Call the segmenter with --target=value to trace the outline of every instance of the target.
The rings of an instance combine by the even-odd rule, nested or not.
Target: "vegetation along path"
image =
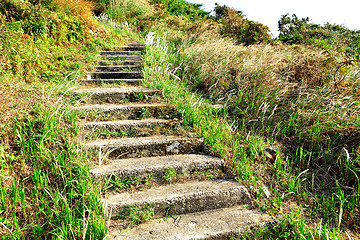
[[[142,79],[141,66],[141,54],[145,45],[132,41],[127,46],[111,51],[103,51],[99,53],[103,59],[96,68],[95,72],[88,73],[80,89],[74,91],[74,95],[79,95],[83,104],[78,110],[81,117],[81,138],[88,153],[94,163],[91,173],[104,190],[102,200],[109,217],[109,239],[204,239],[227,238],[252,226],[272,221],[270,217],[250,208],[250,195],[245,187],[241,186],[226,169],[224,160],[207,154],[203,141],[181,125],[181,117],[172,106],[162,103],[162,92],[158,90],[144,89],[139,86]]]

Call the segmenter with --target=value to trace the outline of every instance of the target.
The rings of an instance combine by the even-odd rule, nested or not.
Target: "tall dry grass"
[[[66,14],[74,17],[78,17],[85,21],[88,27],[94,25],[93,19],[92,17],[93,13],[92,12],[95,8],[94,3],[90,1],[86,0],[53,0],[54,5],[57,11],[65,11]]]
[[[139,19],[145,18],[151,15],[154,11],[153,7],[151,6],[147,0],[110,0],[106,10],[107,14],[108,14],[114,19],[120,22],[138,23]]]
[[[348,195],[349,202],[356,203],[356,195],[360,187],[359,179],[360,175],[360,157],[359,153],[360,143],[360,98],[357,92],[360,82],[359,69],[355,66],[347,66],[335,77],[341,79],[342,84],[340,88],[335,87],[334,78],[335,70],[341,55],[336,58],[336,53],[332,54],[301,45],[263,44],[244,46],[236,45],[228,39],[222,39],[207,36],[200,38],[196,41],[185,44],[179,53],[182,71],[181,76],[188,84],[208,98],[224,106],[223,110],[235,121],[238,133],[245,135],[249,133],[275,140],[286,146],[285,152],[299,168],[303,170],[309,168],[316,172],[321,172],[319,179],[330,186],[336,186],[336,179],[341,179],[340,183],[345,186],[352,186],[354,190]],[[306,163],[297,155],[300,149],[310,156]],[[344,152],[348,153],[348,160],[344,162]],[[331,169],[331,176],[326,173],[325,169]],[[359,206],[354,203],[353,210]],[[326,192],[330,189],[321,189]]]
[[[145,74],[149,78],[151,86],[162,89],[183,113],[185,123],[191,125],[205,138],[205,142],[223,157],[229,160],[239,181],[249,187],[255,202],[262,210],[281,218],[291,216],[295,206],[299,211],[291,223],[286,223],[283,230],[277,233],[271,230],[270,236],[287,236],[288,231],[296,235],[310,237],[311,233],[303,228],[299,229],[294,222],[309,226],[313,223],[324,226],[309,231],[325,233],[318,239],[329,239],[328,231],[333,232],[334,240],[340,235],[341,229],[357,231],[360,218],[359,205],[360,184],[358,180],[360,175],[360,132],[359,99],[354,95],[345,91],[341,93],[335,88],[331,77],[333,64],[337,63],[326,53],[309,48],[298,46],[269,45],[263,44],[244,47],[235,45],[232,40],[219,38],[216,31],[205,31],[197,37],[191,35],[188,41],[179,44],[152,39],[145,61]],[[359,82],[350,68],[342,73],[350,81]],[[223,106],[218,111],[208,107],[209,99]],[[276,152],[276,159],[263,155],[269,147]],[[265,199],[261,190],[266,185],[271,192],[271,196]],[[303,71],[316,77],[312,78],[305,74],[294,74]],[[214,27],[209,25],[196,28],[205,29]],[[189,91],[194,89],[197,93]]]

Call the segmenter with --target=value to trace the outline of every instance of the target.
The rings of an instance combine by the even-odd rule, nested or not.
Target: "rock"
[[[175,150],[180,146],[180,143],[176,141],[177,142],[172,143],[171,145],[166,148],[167,153],[168,152],[171,152]]]
[[[270,198],[271,197],[271,193],[266,186],[263,185],[261,189],[260,190],[260,191],[263,195],[265,198]]]
[[[273,149],[267,148],[265,148],[264,152],[266,156],[266,160],[271,162],[275,162],[276,158],[276,153]]]

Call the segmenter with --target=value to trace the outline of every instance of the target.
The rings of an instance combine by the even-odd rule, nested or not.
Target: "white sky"
[[[360,0],[296,0],[298,1],[290,0],[186,0],[189,2],[203,4],[203,8],[207,11],[213,11],[216,2],[220,5],[226,5],[242,11],[249,19],[265,24],[269,27],[273,35],[277,37],[278,22],[281,16],[287,13],[291,15],[295,13],[300,18],[309,17],[312,23],[322,24],[328,22],[343,25],[352,30],[360,30]]]

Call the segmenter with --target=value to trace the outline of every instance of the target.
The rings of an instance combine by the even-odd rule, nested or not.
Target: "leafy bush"
[[[205,18],[209,16],[209,12],[200,9],[202,5],[203,4],[199,4],[189,3],[184,0],[151,0],[150,3],[154,5],[162,5],[162,10],[163,8],[164,12],[170,15],[177,16],[183,16],[190,20],[197,20]]]
[[[323,26],[317,24],[311,23],[309,18],[298,18],[294,13],[291,18],[288,14],[282,16],[278,23],[279,33],[279,40],[288,44],[306,44],[316,46],[328,50],[334,50],[345,53],[348,55],[360,54],[360,31],[356,31],[348,29],[345,27],[340,25],[327,23]]]
[[[26,34],[38,37],[46,37],[53,38],[58,43],[74,42],[81,41],[88,37],[87,29],[92,27],[91,12],[93,8],[92,4],[84,0],[78,0],[74,1],[64,0],[31,1],[27,0],[5,0],[0,2],[0,10],[2,25],[6,27],[13,28],[20,34]]]

